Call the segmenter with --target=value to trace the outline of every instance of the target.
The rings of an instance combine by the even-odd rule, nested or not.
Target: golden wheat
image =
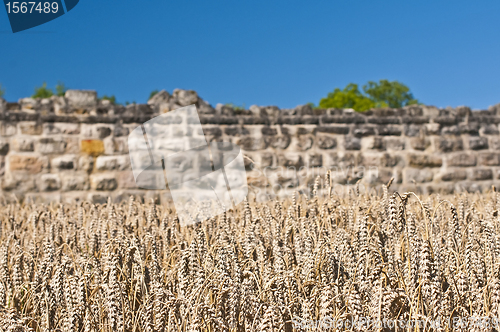
[[[172,207],[138,203],[131,198],[128,203],[96,205],[85,203],[70,205],[9,205],[0,209],[0,331],[303,331],[334,330],[333,326],[324,323],[370,318],[368,325],[339,328],[356,331],[422,331],[483,330],[496,331],[495,327],[453,326],[453,318],[500,318],[500,195],[493,191],[482,194],[458,194],[444,200],[437,196],[427,196],[423,202],[413,193],[391,194],[385,185],[379,196],[376,192],[360,194],[357,187],[346,198],[332,195],[328,175],[324,187],[315,179],[312,198],[296,195],[289,200],[260,203],[246,201],[237,208],[195,225],[181,227]],[[440,321],[440,326],[406,327],[376,326],[375,321],[402,320]]]

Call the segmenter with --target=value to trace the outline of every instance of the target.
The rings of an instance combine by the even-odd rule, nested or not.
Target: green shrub
[[[247,108],[245,108],[245,104],[244,104],[240,106],[233,103],[227,103],[224,105],[230,107],[235,111],[243,111]]]
[[[407,86],[397,81],[390,82],[387,80],[380,80],[379,83],[369,81],[363,88],[364,92],[375,102],[375,107],[384,107],[397,108],[414,104],[418,104],[418,100],[415,99]]]
[[[49,98],[54,95],[54,93],[51,89],[47,88],[47,84],[48,83],[44,82],[41,87],[37,87],[35,88],[35,92],[32,96],[32,98]]]
[[[101,97],[100,100],[109,100],[112,104],[116,104],[116,97],[113,95],[109,96],[105,95]]]
[[[64,96],[67,89],[64,84],[65,83],[60,82],[56,85],[55,90],[56,88],[56,95],[59,96]]]
[[[3,97],[5,93],[5,89],[3,89],[1,83],[0,85],[0,98],[2,98]]]
[[[346,86],[343,90],[336,88],[333,92],[329,93],[327,97],[320,100],[319,108],[352,108],[357,111],[362,112],[372,108],[376,108],[387,107],[396,108],[414,104],[418,104],[418,100],[414,98],[408,87],[401,83],[396,81],[380,80],[379,83],[370,81],[363,87],[363,94],[359,89],[357,84],[351,83]]]
[[[154,90],[150,93],[149,97],[148,101],[149,100],[159,92],[159,90]]]
[[[320,108],[352,108],[357,111],[365,111],[374,107],[375,103],[369,98],[361,93],[358,88],[358,84],[350,83],[342,90],[336,88],[333,92],[329,93],[327,97],[320,100],[319,105]]]

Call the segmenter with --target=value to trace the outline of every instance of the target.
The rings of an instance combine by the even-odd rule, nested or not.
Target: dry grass
[[[498,317],[500,306],[500,219],[500,193],[462,194],[443,200],[435,195],[421,201],[411,193],[390,195],[385,186],[382,194],[357,194],[355,189],[349,197],[328,197],[316,182],[314,198],[296,197],[284,202],[244,203],[238,209],[196,225],[181,228],[171,208],[133,202],[119,205],[6,206],[1,209],[0,284],[0,331],[295,331],[292,321],[370,317],[374,319],[445,319],[451,317]],[[362,330],[381,331],[375,325]],[[450,331],[449,326],[441,325],[441,331]]]

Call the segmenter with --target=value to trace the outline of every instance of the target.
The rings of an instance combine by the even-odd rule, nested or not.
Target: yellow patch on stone
[[[100,155],[104,153],[104,144],[102,140],[82,140],[81,143],[81,152],[82,152],[95,157]]]

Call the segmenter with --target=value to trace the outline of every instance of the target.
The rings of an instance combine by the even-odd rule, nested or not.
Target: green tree
[[[109,100],[112,104],[116,104],[116,97],[113,95],[109,96],[105,95],[101,97],[100,100]]]
[[[66,88],[64,83],[60,82],[56,85],[56,95],[59,96],[64,96],[66,91],[67,91],[67,88]]]
[[[5,89],[3,89],[1,83],[0,85],[0,98],[2,98],[3,97],[5,93]]]
[[[47,88],[47,86],[46,82],[44,82],[41,87],[37,87],[35,88],[35,92],[32,96],[32,98],[49,98],[54,95],[54,93],[51,89]]]
[[[235,111],[243,111],[247,108],[245,108],[245,104],[239,105],[237,105],[233,103],[227,103],[224,105],[230,107]]]
[[[333,92],[329,93],[327,97],[320,100],[319,105],[320,108],[353,108],[354,110],[362,112],[374,107],[375,103],[371,99],[364,95],[360,92],[357,84],[350,83],[342,90],[336,88]]]
[[[150,94],[149,97],[148,101],[149,100],[160,91],[157,90],[153,90]]]
[[[382,107],[399,108],[407,105],[418,104],[418,100],[414,98],[409,88],[405,85],[397,81],[390,81],[383,79],[377,83],[370,80],[367,84],[363,86],[363,90],[370,98],[375,103],[375,107]]]

